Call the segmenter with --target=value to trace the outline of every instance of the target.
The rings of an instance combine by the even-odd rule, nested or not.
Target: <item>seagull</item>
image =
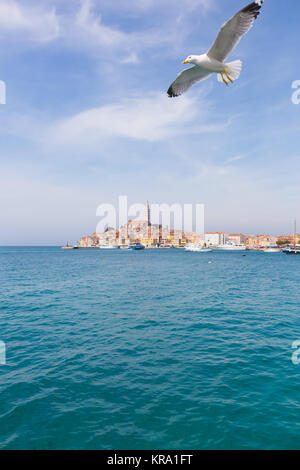
[[[198,55],[190,55],[183,62],[183,64],[191,63],[195,66],[181,72],[169,88],[167,93],[170,98],[179,96],[185,92],[196,83],[204,80],[211,76],[213,73],[217,73],[217,77],[218,81],[228,85],[239,78],[242,67],[242,63],[239,59],[232,62],[225,63],[225,61],[238,44],[243,36],[251,29],[260,12],[264,0],[256,0],[241,10],[222,26],[214,43],[210,49],[206,54]]]

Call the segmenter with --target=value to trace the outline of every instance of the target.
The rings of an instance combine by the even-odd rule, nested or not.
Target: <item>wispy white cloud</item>
[[[126,99],[121,103],[87,110],[67,119],[59,124],[57,131],[57,138],[65,140],[84,139],[97,136],[101,138],[105,137],[125,137],[133,139],[150,141],[161,140],[169,136],[174,133],[179,124],[181,127],[194,118],[196,113],[196,107],[192,105],[191,99],[185,98],[176,103],[159,94],[154,94],[146,98],[138,98]]]
[[[184,39],[190,32],[190,24],[188,29],[183,21],[196,9],[199,16],[207,11],[215,4],[215,0],[183,0],[174,7],[174,2],[170,0],[163,0],[160,4],[160,13],[159,22],[148,20],[152,16],[147,14],[147,9],[153,8],[157,9],[157,4],[152,0],[145,0],[141,1],[131,0],[125,3],[118,0],[112,4],[105,1],[89,0],[81,0],[79,9],[70,17],[61,16],[62,39],[70,46],[100,55],[109,56],[110,62],[120,62],[124,64],[136,63],[141,61],[142,53],[147,53],[149,58],[149,50],[158,47],[161,55],[163,55],[164,45],[168,55],[172,54],[173,50],[178,48]],[[115,25],[109,24],[103,20],[102,13],[107,9],[111,9],[117,20],[120,10],[130,16],[141,18],[140,24],[144,24],[142,29],[136,25],[127,30]]]
[[[220,124],[211,118],[209,103],[202,98],[192,99],[187,95],[176,101],[171,100],[161,93],[148,93],[146,97],[130,98],[124,99],[121,103],[86,110],[57,123],[54,127],[54,138],[56,142],[72,142],[97,140],[105,138],[112,138],[117,137],[148,141],[158,141],[168,139],[180,135],[205,132],[218,132],[224,130],[224,123]]]
[[[228,159],[227,159],[226,163],[232,163],[240,161],[246,158],[246,155],[236,155],[234,156],[233,156]]]
[[[6,37],[10,32],[14,34],[19,33],[23,39],[27,39],[31,41],[42,42],[47,42],[57,38],[59,35],[59,23],[55,8],[46,9],[37,5],[27,5],[25,6],[15,0],[0,0],[0,34],[5,33]],[[15,38],[20,36],[14,36]]]
[[[12,33],[11,37],[15,42],[20,41],[49,42],[55,39],[60,39],[60,44],[102,56],[109,55],[111,61],[126,64],[138,63],[143,52],[155,47],[161,48],[164,44],[170,45],[172,49],[178,47],[183,39],[188,33],[183,20],[196,9],[199,15],[206,12],[215,4],[215,0],[182,0],[175,8],[172,0],[161,0],[160,7],[160,23],[148,21],[147,10],[151,8],[157,10],[157,4],[152,0],[130,0],[126,3],[116,0],[112,7],[111,2],[92,0],[80,0],[67,9],[62,8],[57,0],[41,5],[33,0],[26,0],[26,3],[20,0],[0,0],[0,37],[3,32],[7,40],[7,33]],[[115,15],[119,10],[142,19],[143,28],[133,27],[129,30],[125,30],[119,25],[113,25],[103,20],[102,14],[107,9],[111,9]]]
[[[205,12],[215,7],[216,0],[180,0],[180,2],[174,2],[174,0],[160,0],[159,4],[160,8],[172,8],[172,11],[181,11],[182,9],[189,10],[201,9],[201,12]],[[146,10],[157,7],[157,0],[128,0],[126,3],[122,0],[114,0],[114,6],[117,8],[125,8],[129,10]],[[111,0],[98,0],[98,3],[107,6],[112,4]]]
[[[90,0],[82,0],[81,7],[76,16],[74,27],[81,35],[81,41],[83,42],[91,41],[102,47],[115,47],[128,42],[129,35],[115,28],[105,25],[102,21],[101,15],[97,15],[93,10],[93,2]]]
[[[99,54],[111,54],[113,50],[115,55],[110,55],[110,60],[125,63],[123,57],[131,59],[126,63],[132,63],[132,60],[137,58],[137,52],[155,45],[171,41],[173,36],[167,35],[165,31],[160,28],[155,30],[146,28],[142,31],[132,30],[126,32],[115,26],[105,24],[100,13],[97,13],[95,7],[96,3],[92,0],[81,0],[81,6],[79,10],[76,14],[75,19],[64,23],[64,35],[67,42],[71,45],[77,44],[81,48],[87,48]]]
[[[136,52],[133,52],[123,58],[120,59],[120,62],[123,64],[138,64],[140,61],[138,56]]]

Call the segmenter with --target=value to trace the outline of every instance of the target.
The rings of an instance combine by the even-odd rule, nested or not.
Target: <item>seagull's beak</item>
[[[186,58],[182,63],[185,64],[189,62]]]

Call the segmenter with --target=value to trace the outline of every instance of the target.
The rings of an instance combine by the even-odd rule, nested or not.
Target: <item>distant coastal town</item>
[[[280,235],[276,236],[270,235],[248,235],[240,233],[210,232],[202,234],[180,230],[174,230],[158,224],[151,224],[150,204],[147,201],[146,208],[145,220],[130,220],[118,229],[109,227],[103,232],[96,232],[90,235],[83,236],[78,243],[78,248],[85,248],[114,247],[127,248],[132,245],[138,243],[142,244],[146,248],[184,248],[189,244],[196,244],[200,246],[212,247],[216,247],[228,245],[237,246],[245,246],[251,250],[256,250],[278,246],[284,247],[293,244],[300,244],[300,234]]]

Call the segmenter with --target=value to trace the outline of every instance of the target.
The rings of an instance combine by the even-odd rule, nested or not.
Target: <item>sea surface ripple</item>
[[[5,342],[7,350],[6,365],[0,365],[0,449],[300,449],[300,366],[292,363],[292,343],[300,338],[300,257],[251,252],[243,253],[188,253],[181,250],[146,250],[141,252],[89,250],[62,251],[58,248],[6,248],[0,249],[0,340]]]

